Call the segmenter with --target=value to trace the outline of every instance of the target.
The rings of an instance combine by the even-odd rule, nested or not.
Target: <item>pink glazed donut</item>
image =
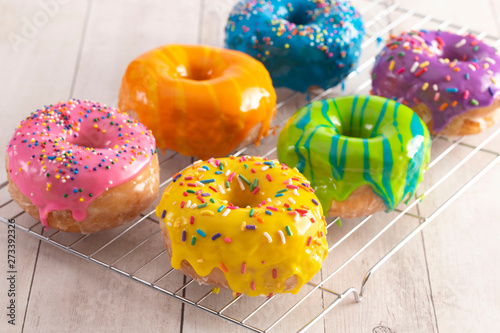
[[[155,140],[150,131],[143,125],[120,111],[92,101],[82,101],[74,99],[67,102],[48,106],[34,112],[21,123],[7,147],[6,165],[9,182],[9,191],[13,199],[31,216],[41,221],[45,228],[52,227],[58,230],[85,233],[91,233],[115,227],[127,222],[151,204],[158,194],[159,188],[159,168],[155,145]]]

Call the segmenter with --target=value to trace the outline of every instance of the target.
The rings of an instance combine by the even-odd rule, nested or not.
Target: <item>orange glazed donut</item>
[[[115,227],[128,222],[151,204],[159,193],[159,168],[154,137],[142,124],[116,109],[90,101],[74,100],[44,107],[34,112],[21,123],[8,145],[6,163],[9,185],[8,190],[14,200],[33,218],[39,219],[46,228],[51,227],[58,230],[88,234]]]
[[[165,245],[170,256],[172,267],[180,270],[200,283],[226,288],[251,296],[266,295],[277,293],[297,293],[320,269],[328,251],[326,225],[321,205],[306,179],[298,171],[276,161],[253,156],[233,157],[197,162],[178,173],[163,194],[156,211],[161,220],[160,224]]]
[[[135,114],[147,126],[151,129],[157,140],[157,147],[161,149],[172,149],[184,155],[195,155],[202,159],[227,155],[241,143],[246,144],[253,141],[257,145],[262,136],[267,136],[271,122],[276,110],[276,96],[269,73],[261,63],[246,54],[236,51],[205,46],[165,45],[143,54],[130,63],[123,78],[119,96],[119,109]]]

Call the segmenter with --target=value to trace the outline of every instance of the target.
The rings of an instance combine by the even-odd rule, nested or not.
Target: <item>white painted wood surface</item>
[[[222,45],[224,22],[233,0],[147,1],[72,1],[52,0],[24,2],[1,0],[0,5],[0,60],[3,65],[0,77],[0,146],[5,147],[19,121],[40,106],[73,97],[94,99],[110,105],[116,105],[120,80],[128,62],[138,55],[158,45],[177,42]],[[500,292],[498,260],[500,256],[498,190],[500,183],[500,165],[497,165],[370,278],[364,301],[358,305],[350,296],[310,329],[315,332],[495,332],[500,325]],[[0,332],[201,332],[244,331],[239,328],[103,268],[48,245],[18,231],[16,253],[18,265],[16,326],[8,325],[5,314],[7,282],[0,274]],[[472,5],[464,0],[419,1],[401,0],[402,6],[500,37],[500,4],[495,0],[478,0]],[[415,219],[405,217],[378,241],[327,284],[330,289],[340,291],[352,286],[358,287],[365,272],[407,233],[418,225]],[[442,204],[443,199],[456,190],[456,184],[475,173],[491,159],[491,154],[478,153],[473,162],[465,165],[463,171],[446,182],[412,211],[416,214],[429,214]],[[320,273],[325,276],[379,230],[384,218],[380,215],[374,217],[359,236],[345,244],[345,248],[330,254],[331,265]],[[471,151],[463,147],[433,167],[418,190],[422,193]],[[323,307],[312,303],[276,327],[276,331],[286,332],[304,324]],[[6,226],[0,223],[0,272],[6,271]],[[170,174],[189,163],[190,159],[178,157],[161,174]],[[269,313],[282,311],[286,297],[266,308]],[[304,96],[297,96],[287,107],[293,108],[304,104]],[[500,142],[498,138],[485,147],[498,152]],[[490,132],[465,141],[476,145]],[[373,22],[371,33],[389,22]],[[345,221],[343,228],[348,230],[356,225],[357,221]],[[440,142],[433,153],[446,149],[448,143]],[[7,207],[14,216],[19,209],[13,204]],[[281,89],[277,94],[283,98],[291,93]],[[371,2],[358,0],[356,4],[361,8]],[[5,171],[0,167],[0,182],[5,180]],[[22,37],[13,42],[12,32]],[[5,151],[1,148],[0,161],[4,161]],[[137,237],[147,231],[139,228]],[[331,234],[330,241],[341,237]],[[265,313],[257,319],[266,321]],[[8,199],[0,196],[0,204]],[[395,19],[398,15],[392,14],[388,19]],[[228,297],[227,292],[217,297]]]

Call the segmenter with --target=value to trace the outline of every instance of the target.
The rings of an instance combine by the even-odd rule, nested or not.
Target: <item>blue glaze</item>
[[[338,84],[356,67],[360,52],[364,31],[361,15],[346,1],[318,0],[242,0],[237,3],[231,12],[226,27],[226,47],[244,52],[261,61],[269,71],[275,87],[287,87],[294,90],[304,92],[314,84],[326,90]]]
[[[395,199],[392,190],[391,178],[393,165],[393,156],[391,146],[387,138],[384,135],[382,139],[384,160],[382,175],[382,183],[385,190],[385,194],[381,196],[389,210],[393,210],[395,207]]]
[[[419,181],[417,173],[419,166],[423,164],[426,158],[425,152],[422,150],[416,150],[413,156],[408,162],[408,172],[406,176],[406,183],[404,192],[406,196],[409,192],[408,199],[414,194],[415,188]],[[415,141],[412,143],[416,146],[423,142],[426,134],[421,126],[421,121],[418,115],[414,114],[411,121],[410,125],[410,129]]]
[[[306,151],[308,156],[307,160],[311,171],[310,179],[308,180],[312,181],[314,180],[314,176],[313,167],[311,160],[311,150],[310,148],[312,139],[317,130],[323,127],[324,128],[330,128],[330,126],[324,125],[319,125],[314,128],[314,129],[309,135],[305,142],[304,143],[304,147]]]
[[[384,192],[380,185],[376,182],[375,182],[370,173],[371,173],[370,164],[370,156],[369,143],[367,139],[363,138],[362,140],[363,144],[363,177],[372,187],[373,191],[379,195],[379,196],[383,197]],[[387,206],[387,199],[383,198],[385,202]]]
[[[350,122],[349,131],[351,134],[352,135],[353,124],[354,116],[353,116],[355,112],[356,108],[356,105],[358,100],[358,96],[354,96],[352,105],[351,112]]]
[[[336,126],[329,117],[327,112],[329,111],[329,106],[327,101],[325,100],[323,100],[322,103],[321,111],[324,118],[330,123],[332,127],[336,128]]]
[[[363,128],[362,120],[364,115],[365,110],[367,106],[369,99],[365,99],[365,100],[362,107],[360,111],[359,119],[359,123],[358,132],[356,133],[351,133],[352,136],[360,136],[362,132]],[[354,117],[354,113],[353,112],[352,117]]]
[[[394,114],[393,118],[394,118],[393,124],[398,134],[398,138],[400,142],[401,146],[401,151],[403,151],[403,141],[401,133],[398,126],[397,117],[397,111],[400,104],[398,103],[397,103],[394,108]]]
[[[379,116],[375,125],[372,132],[372,137],[377,134],[378,130],[379,125],[380,127],[381,122],[384,118],[385,113],[387,109],[387,106],[390,100],[385,100],[385,101],[381,110]],[[396,106],[400,103],[395,103],[395,107],[398,107]]]
[[[335,180],[341,180],[344,176],[344,171],[346,160],[346,154],[347,142],[346,138],[340,135],[336,135],[332,137],[332,141],[329,156],[329,161],[331,165],[332,169],[332,174]],[[339,153],[338,154],[339,141],[342,138],[343,142],[340,154],[340,160],[338,159]]]

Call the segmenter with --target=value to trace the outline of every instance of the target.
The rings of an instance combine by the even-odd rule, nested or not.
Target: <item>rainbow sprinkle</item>
[[[37,110],[23,120],[10,141],[7,150],[9,160],[8,171],[10,177],[25,195],[30,196],[39,208],[42,225],[48,227],[46,217],[52,210],[71,210],[76,221],[83,221],[87,216],[87,209],[91,202],[108,190],[124,183],[132,176],[138,175],[151,161],[156,152],[155,141],[151,133],[144,125],[118,110],[92,101],[73,99],[68,101],[46,106]],[[181,176],[177,175],[176,180]]]
[[[251,156],[243,156],[195,162],[192,166],[179,173],[175,183],[171,183],[166,191],[175,191],[180,197],[164,195],[157,211],[169,229],[169,234],[172,240],[176,234],[183,241],[172,242],[173,253],[182,254],[184,250],[179,250],[179,244],[186,244],[195,253],[204,252],[202,259],[198,253],[193,259],[184,258],[197,270],[204,269],[210,271],[216,267],[227,273],[235,269],[248,276],[247,287],[253,285],[249,290],[257,292],[263,287],[255,276],[254,260],[243,255],[229,255],[241,247],[241,242],[248,241],[255,243],[246,246],[251,253],[257,253],[250,247],[264,244],[268,246],[279,247],[288,254],[291,251],[301,251],[296,246],[301,246],[303,251],[321,251],[318,258],[324,258],[327,251],[325,223],[315,223],[313,228],[310,222],[325,221],[321,214],[321,205],[314,195],[308,181],[299,174],[279,162]],[[287,270],[278,265],[267,268],[283,286],[286,276],[276,274]],[[172,267],[177,268],[177,259],[172,258]],[[323,237],[316,243],[308,241],[308,236],[313,240]],[[268,259],[262,256],[259,262],[265,263]],[[226,193],[219,190],[227,185]],[[266,290],[266,295],[277,290]],[[161,208],[165,203],[169,211]],[[190,247],[186,240],[191,237]],[[307,231],[304,226],[316,231]],[[300,236],[304,241],[297,241]],[[246,203],[241,200],[251,200]],[[228,167],[229,162],[233,163]]]
[[[393,99],[410,107],[423,103],[431,110],[433,129],[436,133],[442,131],[453,118],[474,108],[490,106],[500,95],[500,57],[493,47],[487,45],[470,34],[462,36],[442,31],[430,31],[422,30],[403,33],[399,36],[391,36],[376,60],[372,73],[373,94]],[[400,68],[396,74],[397,83],[389,89],[385,81],[388,72],[395,68]],[[427,89],[433,87],[434,93],[430,94]],[[422,87],[416,90],[414,86]],[[410,67],[409,71],[402,70]]]

